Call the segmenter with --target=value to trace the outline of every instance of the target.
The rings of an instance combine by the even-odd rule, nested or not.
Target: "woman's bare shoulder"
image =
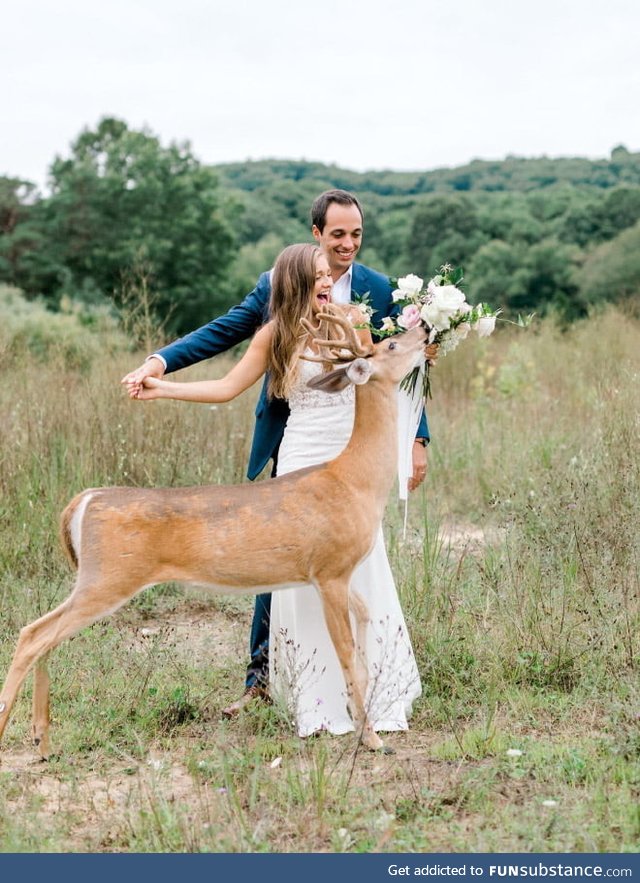
[[[274,324],[272,320],[261,327],[255,334],[251,342],[258,346],[267,346],[271,343],[273,336],[273,328]]]

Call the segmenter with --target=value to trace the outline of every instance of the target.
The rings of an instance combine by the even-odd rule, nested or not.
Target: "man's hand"
[[[126,375],[122,378],[121,383],[126,386],[128,394],[130,398],[141,398],[140,394],[143,388],[143,382],[146,377],[154,377],[160,379],[164,376],[165,371],[164,366],[161,360],[152,356],[144,362],[140,367]]]
[[[425,346],[425,352],[426,360],[429,366],[435,366],[438,358],[439,344],[433,343]]]
[[[412,450],[412,459],[413,471],[408,483],[409,492],[415,490],[425,479],[427,471],[427,459],[426,448],[421,442],[415,441]]]

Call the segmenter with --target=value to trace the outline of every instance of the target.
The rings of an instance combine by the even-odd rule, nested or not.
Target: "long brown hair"
[[[317,260],[322,251],[314,244],[295,244],[287,247],[278,256],[273,269],[269,307],[270,319],[273,323],[273,335],[269,355],[269,377],[268,392],[270,396],[288,398],[298,372],[299,357],[307,344],[308,336],[300,322],[303,318],[313,322],[313,294],[316,280]],[[330,328],[325,331],[334,337]]]

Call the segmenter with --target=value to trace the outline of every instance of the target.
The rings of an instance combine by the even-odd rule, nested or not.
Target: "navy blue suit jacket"
[[[225,351],[253,335],[268,319],[268,308],[271,288],[269,271],[261,275],[255,288],[243,301],[225,314],[158,351],[167,363],[167,373],[186,367]],[[287,402],[282,399],[269,399],[267,395],[267,383],[266,378],[255,410],[256,422],[247,475],[251,479],[256,478],[270,459],[275,457],[282,438],[289,411]],[[352,269],[352,293],[361,296],[368,295],[368,300],[374,311],[372,321],[377,327],[381,325],[383,318],[393,312],[392,290],[388,278],[382,274],[355,262]],[[426,418],[423,414],[417,437],[430,438]]]

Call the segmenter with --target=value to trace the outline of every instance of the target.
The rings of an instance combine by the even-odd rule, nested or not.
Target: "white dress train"
[[[322,730],[339,735],[355,730],[347,709],[345,680],[326,626],[320,598],[312,585],[299,588],[274,591],[271,602],[269,672],[271,695],[287,707],[300,737]],[[407,730],[413,702],[421,693],[420,678],[385,548],[383,534],[380,528],[372,551],[354,572],[351,585],[367,603],[370,621],[367,627],[366,644],[369,683],[365,705],[375,731]],[[278,457],[278,475],[328,461],[342,452],[350,437],[353,425],[355,397],[352,385],[340,393],[331,394],[307,388],[309,379],[323,370],[320,364],[301,360],[299,374],[289,399],[290,413]]]

